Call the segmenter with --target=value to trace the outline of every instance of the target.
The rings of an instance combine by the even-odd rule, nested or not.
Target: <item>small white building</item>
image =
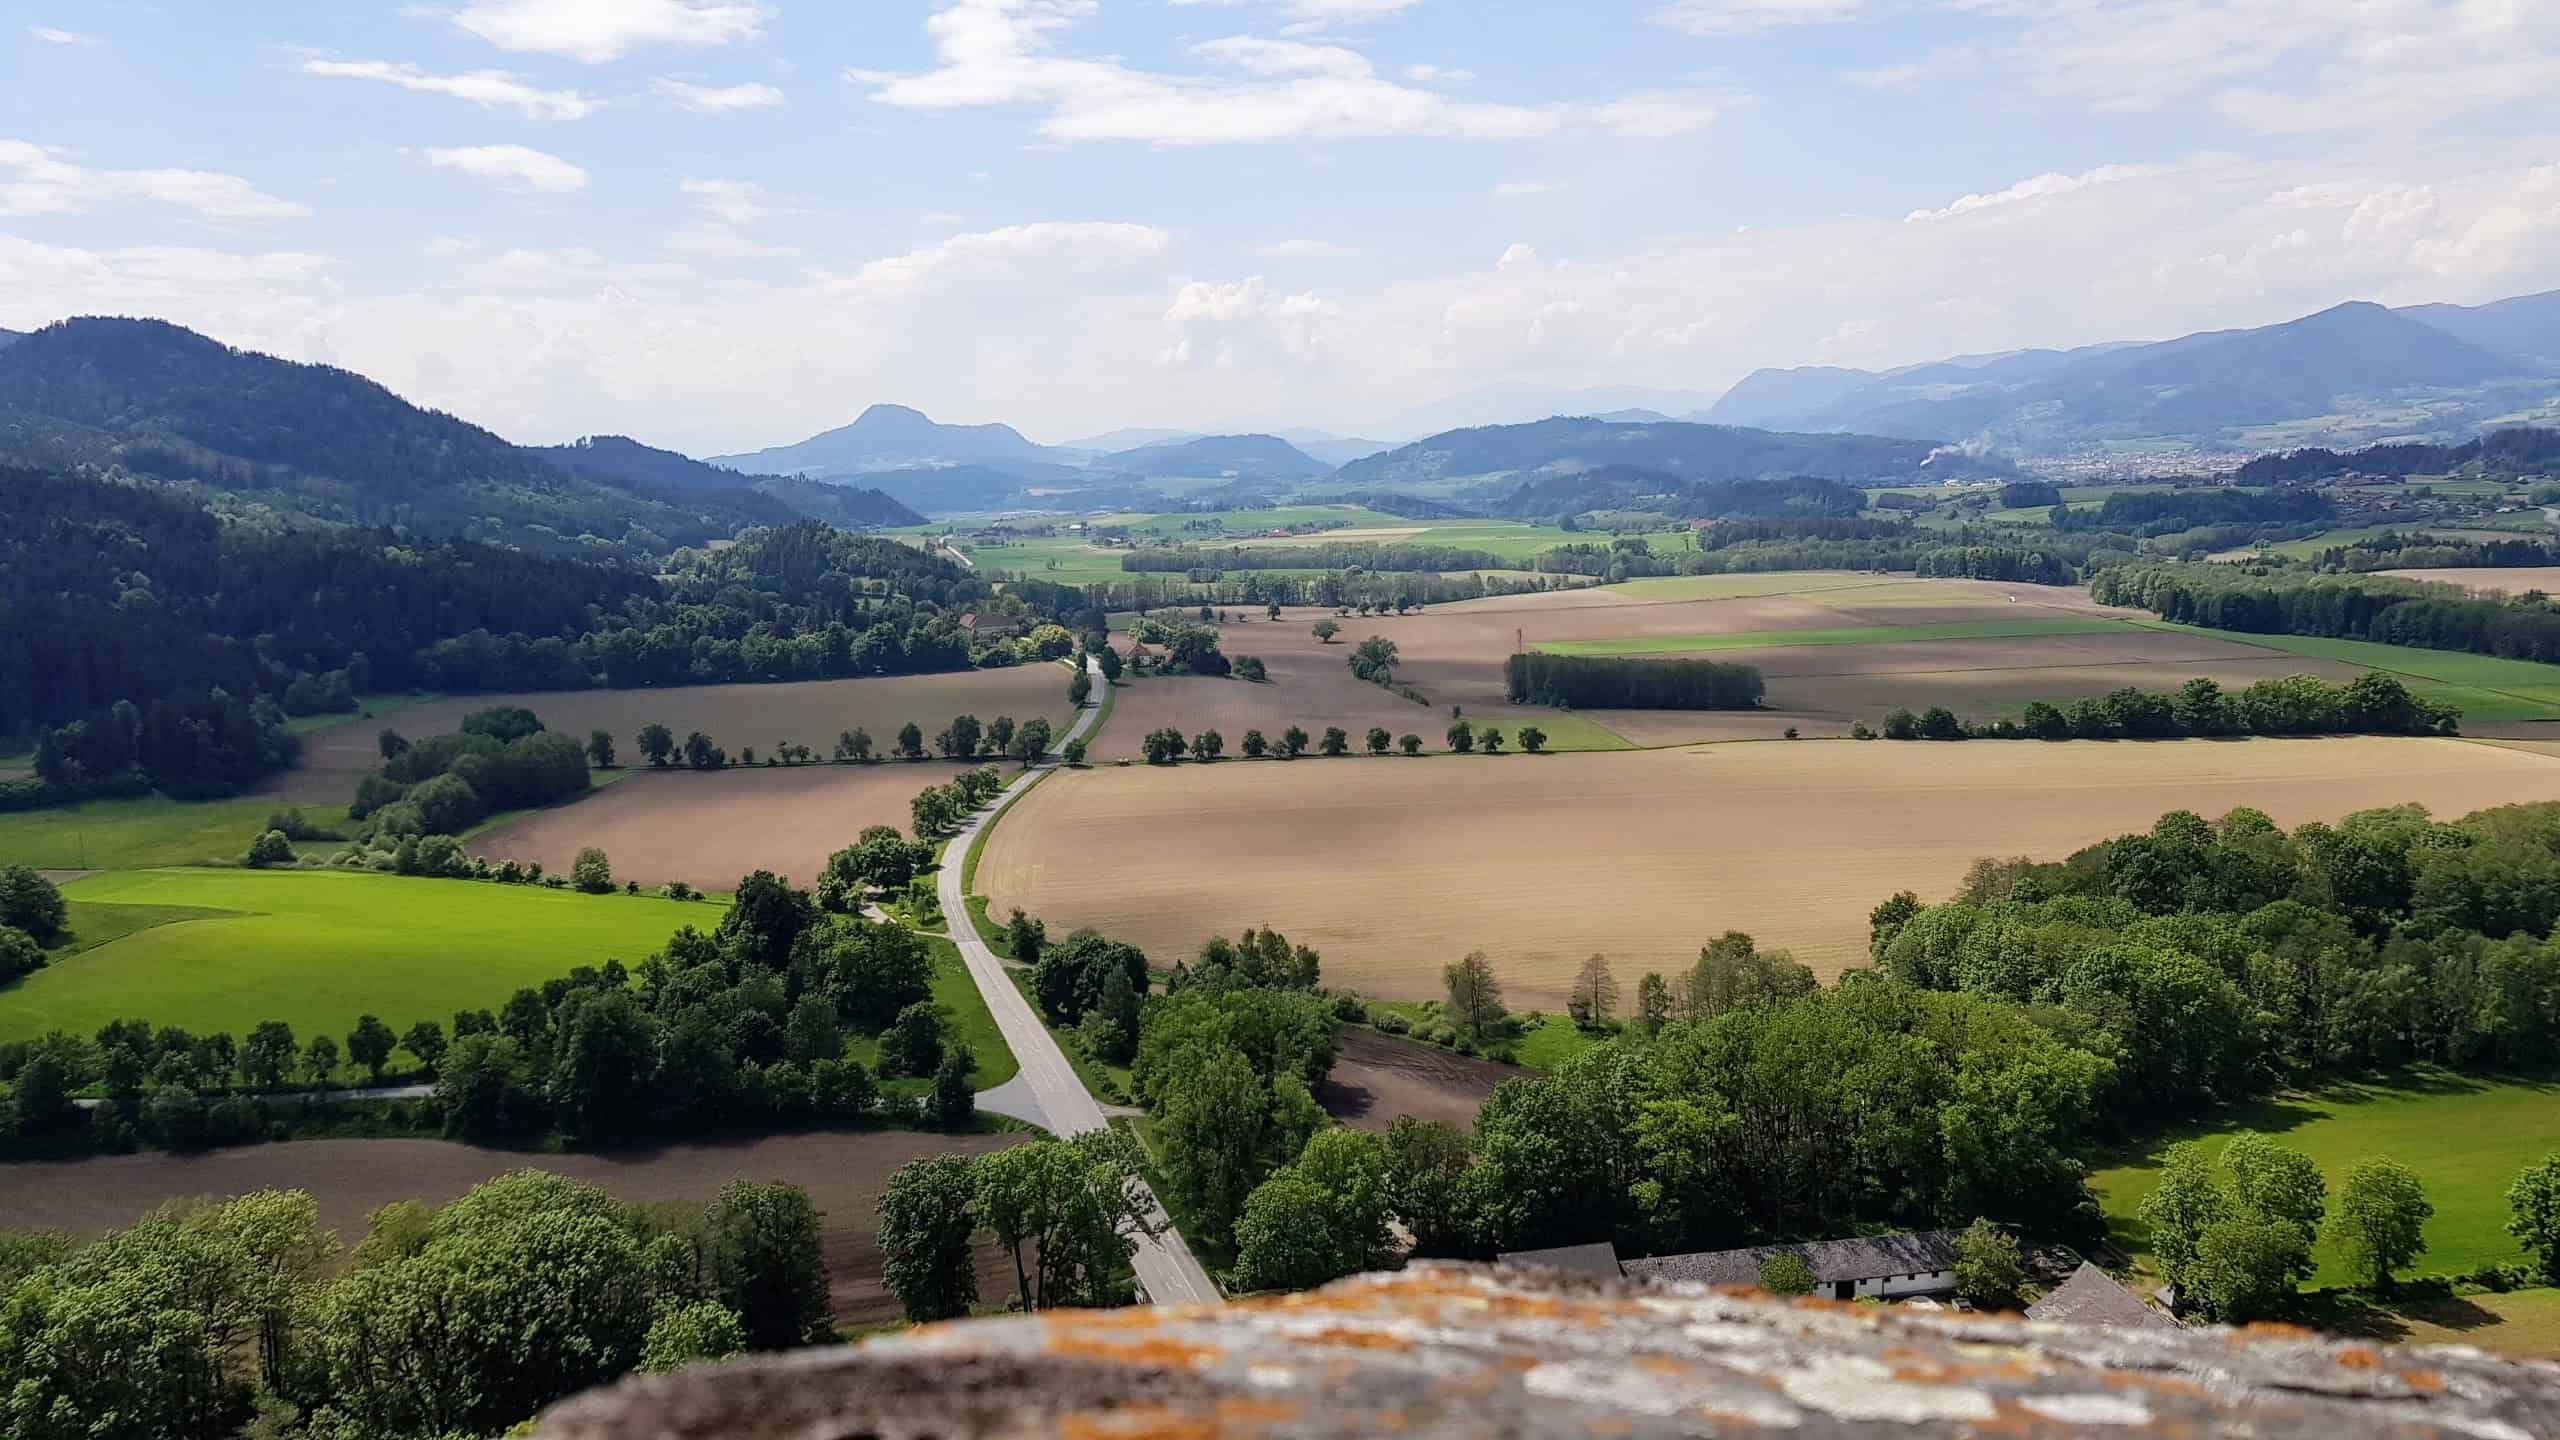
[[[1814,1295],[1840,1300],[1952,1294],[1955,1289],[1955,1232],[1941,1230],[1625,1260],[1620,1265],[1625,1275],[1721,1286],[1758,1286],[1763,1263],[1780,1256],[1793,1255],[1805,1261],[1816,1281]]]

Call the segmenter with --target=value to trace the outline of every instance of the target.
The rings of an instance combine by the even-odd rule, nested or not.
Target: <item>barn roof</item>
[[[2103,1327],[2167,1329],[2181,1328],[2173,1318],[2140,1298],[2099,1267],[2086,1261],[2063,1283],[2027,1308],[2028,1318],[2039,1321]]]
[[[1952,1270],[1955,1264],[1954,1233],[1938,1230],[1626,1260],[1622,1268],[1626,1275],[1717,1285],[1757,1285],[1762,1264],[1772,1258],[1790,1254],[1803,1258],[1819,1284],[1877,1280],[1887,1276],[1919,1275]]]
[[[1503,1263],[1536,1266],[1577,1273],[1614,1278],[1622,1274],[1621,1266],[1613,1245],[1608,1242],[1594,1243],[1537,1250],[1500,1253],[1498,1257]]]

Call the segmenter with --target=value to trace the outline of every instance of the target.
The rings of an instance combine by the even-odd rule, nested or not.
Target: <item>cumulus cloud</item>
[[[758,82],[747,82],[724,87],[708,87],[668,78],[653,81],[653,90],[692,112],[708,114],[724,114],[747,110],[779,107],[787,103],[784,92],[773,86]]]
[[[1136,69],[1117,59],[1060,54],[1059,35],[1098,11],[1096,0],[950,0],[926,22],[939,64],[914,74],[856,69],[847,75],[879,103],[923,112],[1019,104],[1045,108],[1037,131],[1051,141],[1131,141],[1172,146],[1423,135],[1476,140],[1533,140],[1577,124],[1637,138],[1691,133],[1714,120],[1713,100],[1683,92],[1659,92],[1581,104],[1527,105],[1466,101],[1383,77],[1364,54],[1341,44],[1250,36],[1219,37],[1194,46],[1191,53],[1209,67],[1205,73],[1175,74]]]
[[[572,192],[586,188],[590,178],[586,170],[557,156],[521,145],[506,144],[471,147],[432,147],[422,152],[430,164],[438,168],[450,169],[517,188],[556,193]]]
[[[49,44],[67,46],[91,46],[100,43],[97,36],[46,25],[31,25],[27,33],[34,39]]]
[[[724,45],[758,37],[770,12],[767,5],[749,0],[472,0],[452,16],[454,25],[509,51],[547,53],[593,63],[610,62],[642,46],[661,45],[700,47]]]
[[[0,215],[78,214],[115,200],[145,200],[186,210],[209,219],[228,221],[268,221],[309,215],[309,207],[270,195],[242,177],[218,172],[173,168],[106,170],[85,167],[67,158],[63,151],[20,140],[0,140]]]
[[[600,104],[574,90],[544,90],[509,72],[490,68],[461,74],[435,74],[413,64],[378,60],[346,61],[314,58],[303,62],[303,71],[316,76],[381,81],[415,92],[447,95],[488,108],[511,108],[530,119],[579,120],[598,110]]]
[[[1912,210],[1905,218],[1909,224],[1949,219],[1990,209],[2059,196],[2089,187],[2147,178],[2161,174],[2165,168],[2157,165],[2113,165],[2100,167],[2075,175],[2047,173],[2019,181],[1998,191],[1963,195],[1942,208]]]

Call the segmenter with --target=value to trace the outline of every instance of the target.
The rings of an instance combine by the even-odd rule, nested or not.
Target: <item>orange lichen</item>
[[[1159,1406],[1144,1406],[1098,1414],[1072,1413],[1060,1418],[1059,1434],[1063,1440],[1218,1440],[1220,1428],[1212,1421]]]
[[[1305,1337],[1310,1344],[1403,1353],[1412,1349],[1411,1342],[1401,1337],[1381,1331],[1356,1329],[1349,1327],[1335,1326]]]
[[[1220,1351],[1168,1338],[1125,1342],[1105,1341],[1054,1326],[1047,1346],[1054,1355],[1169,1368],[1199,1369],[1220,1358]]]
[[[2382,1362],[2380,1356],[2373,1350],[2360,1346],[2352,1346],[2339,1351],[2336,1356],[2337,1363],[2344,1368],[2369,1370],[2379,1368]]]
[[[2262,1321],[2248,1324],[2238,1331],[2234,1338],[2244,1343],[2262,1340],[2315,1340],[2319,1338],[2317,1332],[2300,1326]]]
[[[2399,1377],[2414,1390],[2429,1394],[2442,1393],[2446,1388],[2446,1381],[2440,1373],[2432,1370],[2408,1370],[2399,1372]]]

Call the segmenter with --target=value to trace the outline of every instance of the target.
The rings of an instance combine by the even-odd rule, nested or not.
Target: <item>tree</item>
[[[1586,960],[1578,973],[1568,1000],[1568,1012],[1577,1026],[1588,1029],[1605,1027],[1614,1013],[1619,997],[1618,985],[1603,955],[1595,953]]]
[[[1883,722],[1883,737],[1889,740],[1912,740],[1919,738],[1919,719],[1908,709],[1898,708],[1888,713]]]
[[[433,1075],[438,1071],[448,1047],[447,1038],[442,1028],[434,1020],[421,1020],[412,1026],[402,1038],[401,1044]]]
[[[1106,643],[1092,654],[1102,671],[1106,684],[1116,684],[1124,670],[1124,661],[1118,651]]]
[[[0,984],[5,984],[44,967],[47,962],[44,952],[31,937],[16,928],[0,927]]]
[[[1262,731],[1257,728],[1247,730],[1242,741],[1242,752],[1249,759],[1262,759],[1269,753],[1270,746],[1267,738]]]
[[[1066,1141],[1040,1140],[995,1152],[974,1162],[979,1220],[1013,1256],[1023,1307],[1033,1311],[1061,1306],[1115,1303],[1126,1296],[1112,1293],[1115,1278],[1126,1268],[1135,1245],[1131,1237],[1154,1229],[1141,1199],[1137,1160],[1131,1142],[1115,1132],[1102,1130]]]
[[[1340,626],[1331,619],[1320,619],[1311,626],[1311,634],[1322,643],[1331,643],[1340,632]]]
[[[2018,1243],[2009,1233],[1985,1219],[1978,1218],[1955,1239],[1955,1276],[1958,1296],[1981,1311],[2017,1310],[2026,1275]]]
[[[1647,1035],[1656,1034],[1669,1019],[1672,1012],[1672,1001],[1668,984],[1659,972],[1648,972],[1639,980],[1636,1022],[1641,1032]]]
[[[1178,730],[1168,726],[1151,732],[1142,740],[1142,752],[1150,765],[1169,765],[1178,761],[1190,746]]]
[[[1470,722],[1460,718],[1449,727],[1445,737],[1449,748],[1455,753],[1470,753],[1475,745],[1475,731]]]
[[[1137,947],[1107,939],[1088,929],[1075,931],[1064,942],[1044,949],[1033,973],[1033,996],[1054,1022],[1071,1027],[1102,1002],[1110,974],[1117,969],[1138,993],[1144,994],[1150,981],[1146,956]]]
[[[1470,1038],[1480,1043],[1486,1027],[1500,1022],[1506,1015],[1501,986],[1484,951],[1477,950],[1444,968],[1444,982],[1448,997],[1448,1011],[1454,1023],[1464,1027]]]
[[[884,1255],[883,1280],[911,1322],[926,1323],[966,1316],[980,1297],[972,1242],[978,1227],[974,1162],[964,1155],[944,1154],[911,1161],[893,1173],[877,1207],[877,1241]]]
[[[910,761],[921,761],[925,756],[923,732],[915,722],[910,721],[901,726],[896,738],[896,753],[900,758]]]
[[[1775,1296],[1809,1296],[1813,1291],[1817,1280],[1808,1262],[1799,1253],[1783,1252],[1763,1260],[1758,1269],[1758,1284],[1763,1291]]]
[[[1324,1120],[1305,1087],[1293,1074],[1266,1080],[1240,1050],[1204,1041],[1185,1055],[1183,1065],[1161,1085],[1153,1134],[1169,1191],[1187,1205],[1210,1236],[1226,1239],[1254,1188],[1299,1149]]]
[[[663,724],[651,723],[643,726],[636,735],[636,745],[645,760],[654,768],[666,768],[675,752],[676,744],[672,731]]]
[[[271,1090],[279,1088],[298,1061],[300,1049],[290,1025],[280,1021],[266,1021],[253,1028],[242,1045],[239,1062],[242,1074],[254,1089]]]
[[[411,743],[395,729],[387,727],[378,732],[377,747],[380,758],[386,762],[396,759],[411,748]]]
[[[1416,1257],[1455,1258],[1474,1252],[1476,1223],[1465,1187],[1476,1155],[1468,1133],[1444,1122],[1426,1121],[1406,1114],[1395,1119],[1385,1138],[1386,1186],[1390,1210],[1414,1237]]]
[[[572,885],[581,892],[593,895],[609,894],[614,887],[610,864],[605,852],[601,848],[590,846],[581,849],[573,862],[570,877]]]
[[[720,768],[726,764],[726,756],[703,732],[695,731],[688,734],[682,748],[686,764],[694,770],[704,771]]]
[[[1067,766],[1080,768],[1085,765],[1088,752],[1087,740],[1079,736],[1068,740],[1063,747],[1062,757]]]
[[[331,1081],[340,1065],[340,1048],[335,1038],[325,1033],[313,1037],[306,1048],[304,1059],[309,1076],[314,1083],[325,1085]]]
[[[771,1351],[830,1342],[834,1335],[818,1212],[806,1191],[797,1185],[734,1180],[725,1185],[703,1217],[707,1256],[718,1299],[738,1316],[750,1350]]]
[[[1035,717],[1023,723],[1014,731],[1008,754],[1026,768],[1037,763],[1047,754],[1054,737],[1053,727],[1046,718]]]
[[[660,1311],[643,1340],[639,1369],[648,1374],[667,1374],[693,1364],[733,1356],[747,1349],[744,1329],[735,1313],[715,1301],[700,1300],[666,1306]]]
[[[288,838],[279,830],[268,830],[255,839],[246,854],[246,863],[253,868],[295,863],[297,857]]]
[[[1395,669],[1399,662],[1397,646],[1392,640],[1373,635],[1363,640],[1347,658],[1348,667],[1362,680],[1383,685],[1393,684]]]
[[[1497,727],[1487,726],[1478,731],[1478,740],[1481,747],[1488,754],[1499,753],[1505,739],[1504,732]]]
[[[977,756],[984,737],[984,729],[975,715],[963,714],[956,717],[935,738],[936,749],[945,759],[966,760]]]
[[[1195,736],[1191,742],[1191,753],[1200,763],[1213,763],[1223,754],[1224,740],[1222,734],[1214,728],[1206,730]]]
[[[2537,1259],[2545,1283],[2560,1285],[2560,1151],[2556,1151],[2519,1173],[2505,1194],[2510,1213],[2506,1231]]]
[[[1071,675],[1068,687],[1068,694],[1072,708],[1082,709],[1090,700],[1093,687],[1090,672],[1080,664]]]
[[[1252,1192],[1235,1227],[1237,1245],[1236,1288],[1249,1291],[1306,1289],[1383,1264],[1390,1253],[1386,1150],[1376,1137],[1343,1128],[1322,1130],[1309,1139],[1295,1162],[1280,1169]]]
[[[1421,737],[1415,734],[1407,733],[1401,737],[1397,743],[1403,754],[1409,757],[1417,756],[1421,753],[1424,743]]]
[[[841,733],[834,749],[834,758],[841,763],[867,764],[873,759],[874,743],[866,728],[857,727]]]
[[[1257,656],[1238,656],[1234,662],[1233,673],[1236,678],[1255,684],[1267,682],[1269,678],[1266,663]]]
[[[1293,760],[1304,754],[1309,744],[1309,735],[1300,727],[1293,724],[1284,731],[1278,743],[1277,750],[1282,759]]]
[[[345,1052],[350,1060],[365,1067],[372,1083],[379,1085],[383,1078],[385,1067],[398,1042],[390,1027],[373,1014],[361,1015],[347,1038]]]
[[[966,1045],[955,1045],[946,1052],[935,1072],[933,1086],[929,1099],[929,1111],[936,1127],[947,1132],[957,1133],[971,1128],[975,1124],[976,1112],[973,1086],[974,1056]]]
[[[592,730],[585,751],[591,763],[598,768],[614,768],[616,764],[616,748],[614,738],[610,732],[601,728]]]
[[[1012,717],[1001,715],[987,725],[982,745],[987,753],[999,755],[1010,754],[1017,726]]]
[[[2202,1146],[2189,1142],[2172,1146],[2164,1158],[2159,1180],[2139,1208],[2164,1277],[2183,1292],[2192,1284],[2205,1232],[2227,1215],[2231,1205]]]
[[[1518,741],[1523,751],[1533,754],[1541,753],[1549,738],[1542,729],[1534,725],[1524,725],[1518,732]]]
[[[1031,917],[1019,906],[1011,910],[1005,929],[1005,938],[1009,956],[1018,964],[1035,968],[1040,962],[1047,938],[1045,924]]]
[[[2428,1248],[2423,1228],[2434,1212],[2418,1174],[2390,1159],[2376,1158],[2358,1162],[2346,1178],[2331,1223],[2331,1235],[2352,1266],[2375,1288],[2389,1288],[2395,1272],[2406,1267]]]
[[[942,1062],[948,1024],[939,1008],[927,1000],[906,1006],[878,1041],[878,1064],[884,1077],[932,1075]]]
[[[18,865],[0,869],[0,925],[23,932],[41,948],[58,944],[68,934],[67,905],[58,888],[30,866]]]
[[[1368,752],[1374,756],[1383,756],[1388,754],[1393,744],[1393,738],[1388,730],[1382,727],[1371,727],[1364,738]]]

